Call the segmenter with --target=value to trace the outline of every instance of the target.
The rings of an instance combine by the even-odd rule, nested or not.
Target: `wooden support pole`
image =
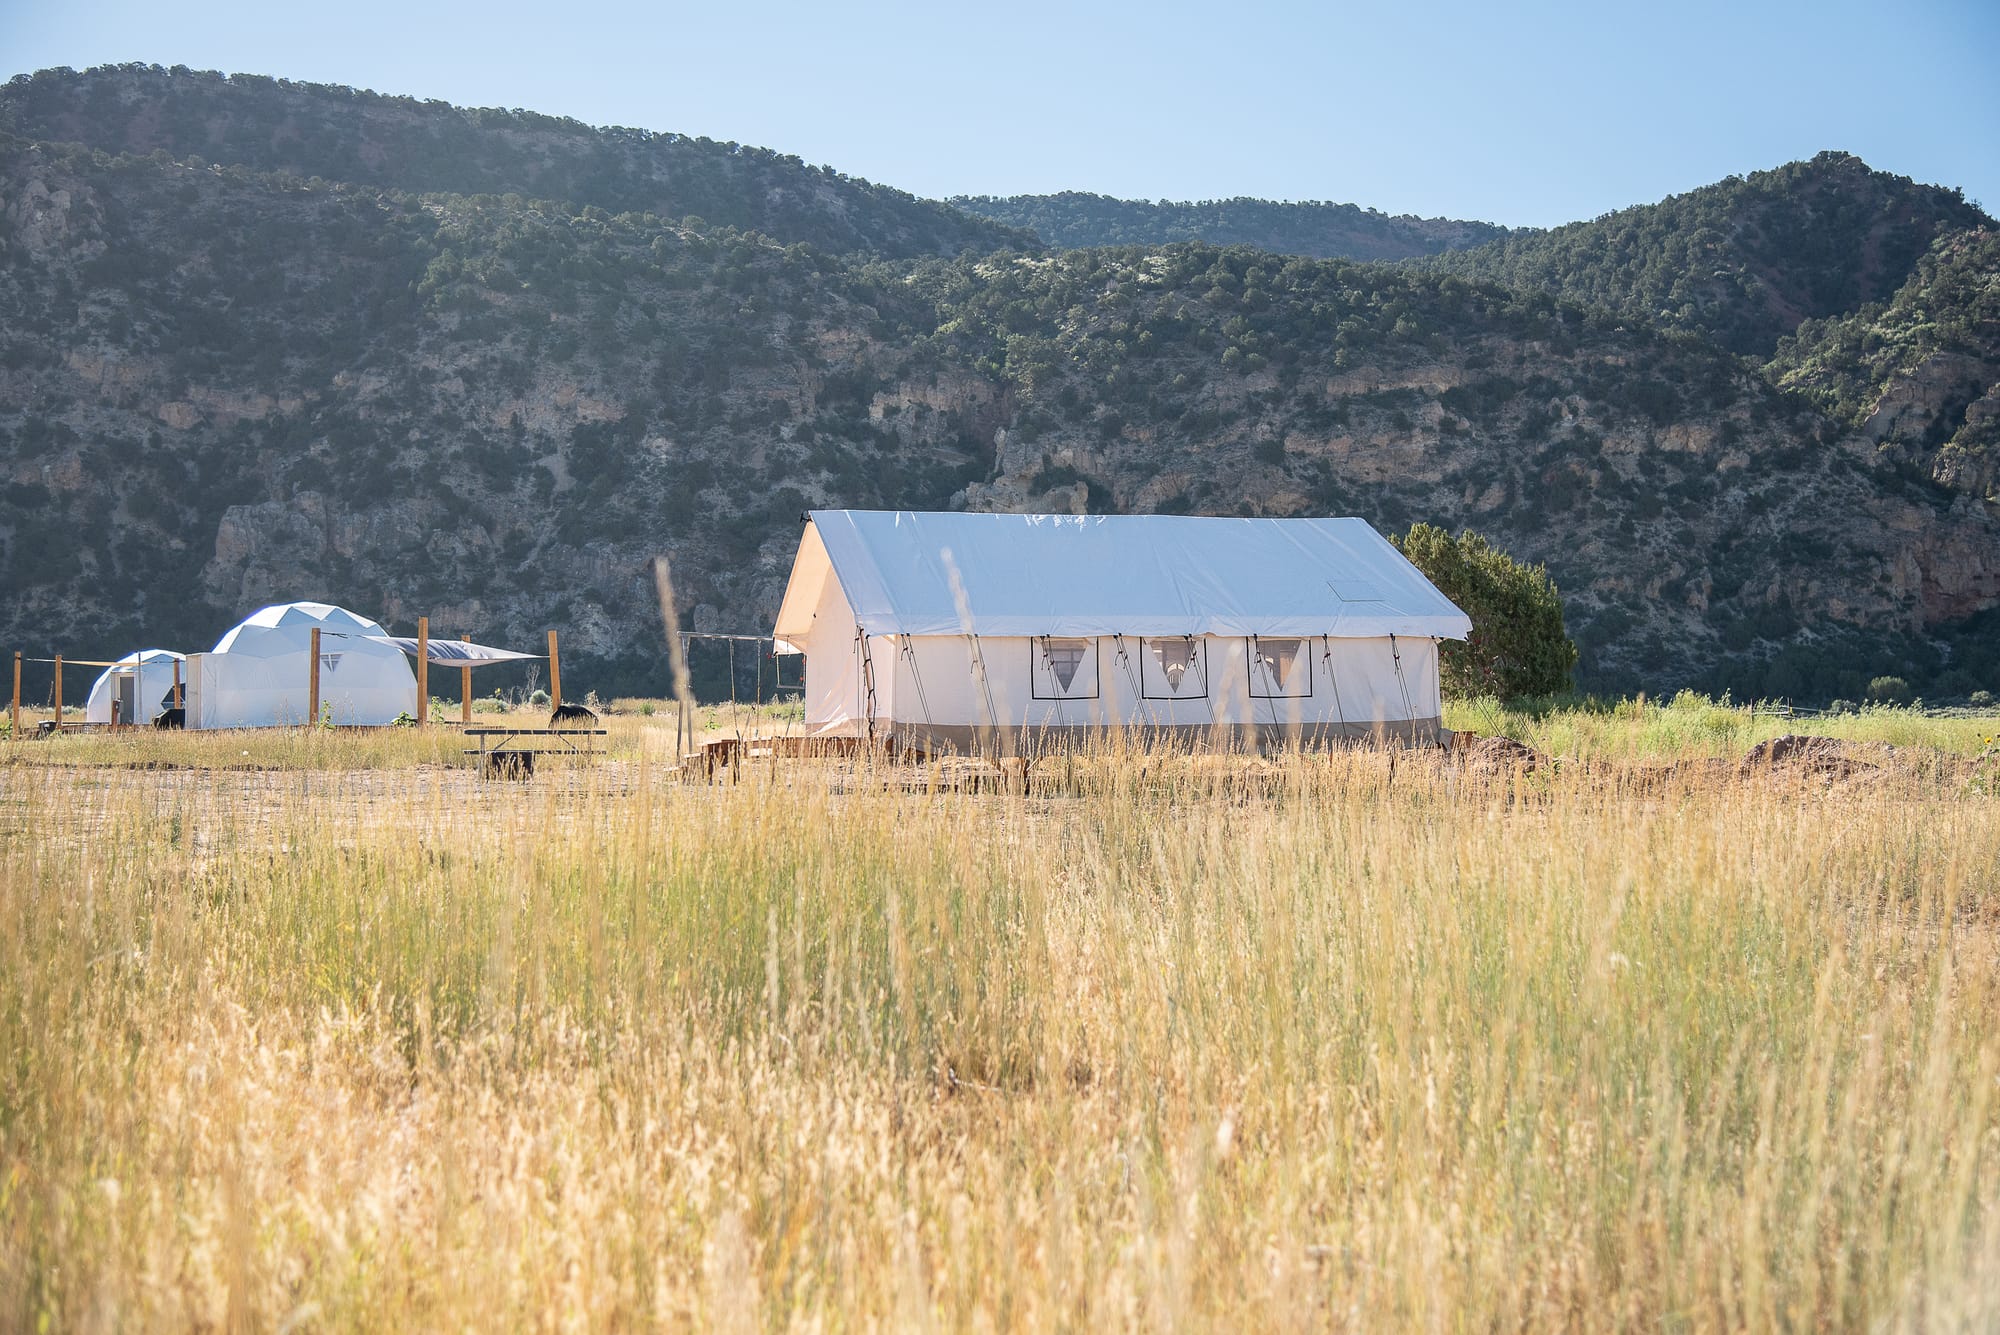
[[[59,652],[54,658],[54,682],[53,689],[55,712],[55,726],[57,733],[61,730],[63,719],[63,688],[62,673],[63,659]]]
[[[320,708],[321,630],[317,625],[310,629],[310,657],[308,707],[308,726],[316,726],[319,720]]]
[[[562,704],[557,631],[551,628],[547,633],[548,660],[549,664],[551,705],[552,709]]]
[[[429,641],[428,618],[420,615],[418,622],[417,688],[418,692],[416,722],[419,728],[427,726],[429,698],[428,677],[428,651]]]
[[[183,708],[182,687],[182,664],[180,659],[173,659],[173,708],[178,709]]]
[[[21,651],[15,651],[13,661],[13,689],[11,719],[11,735],[14,740],[19,740],[21,736],[21,695],[22,655]]]
[[[472,721],[472,670],[469,663],[461,665],[461,720],[463,724],[470,725]]]

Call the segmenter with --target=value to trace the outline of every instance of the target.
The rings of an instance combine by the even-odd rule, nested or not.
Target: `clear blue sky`
[[[1903,0],[1893,3],[1470,4],[1316,3],[898,4],[430,4],[376,0],[0,0],[0,73],[134,60],[334,82],[467,104],[507,106],[764,145],[929,196],[1084,189],[1131,198],[1327,198],[1398,211],[1548,226],[1839,147],[1882,169],[1954,186],[2000,211],[2000,0]]]

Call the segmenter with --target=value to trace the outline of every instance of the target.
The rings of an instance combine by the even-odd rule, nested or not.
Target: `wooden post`
[[[21,738],[21,723],[20,719],[21,697],[22,653],[16,650],[13,661],[13,689],[11,719],[12,729],[11,736],[15,741]]]
[[[548,660],[549,664],[551,704],[552,709],[562,704],[558,647],[558,635],[556,630],[552,629],[547,632]]]
[[[462,724],[470,726],[472,719],[472,668],[468,663],[461,666],[461,694],[462,698],[461,713]]]
[[[53,690],[55,710],[55,727],[57,734],[61,731],[63,719],[63,704],[62,657],[59,652],[54,658],[54,685]]]
[[[317,726],[320,714],[321,628],[315,625],[310,631],[309,708],[308,726]]]
[[[420,616],[418,622],[417,688],[418,692],[416,723],[419,728],[427,726],[429,697],[428,690],[428,648],[429,644],[428,617]]]
[[[183,708],[182,687],[182,664],[180,659],[173,659],[173,708],[178,709]]]

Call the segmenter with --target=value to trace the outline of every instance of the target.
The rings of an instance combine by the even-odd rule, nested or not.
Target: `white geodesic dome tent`
[[[170,703],[176,678],[175,663],[185,663],[185,656],[173,651],[154,648],[137,651],[122,658],[103,672],[93,684],[86,703],[85,721],[90,723],[109,724],[114,721],[114,701],[118,706],[116,722],[126,724],[148,724]]]
[[[225,634],[211,652],[188,657],[185,697],[187,727],[202,729],[299,725],[309,722],[311,630],[321,631],[319,689],[322,714],[338,725],[383,725],[416,708],[416,680],[404,652],[385,640],[386,632],[379,623],[336,606],[312,602],[297,602],[262,608]]]
[[[1112,727],[1262,746],[1352,738],[1438,739],[1442,733],[1438,641],[1468,636],[1470,620],[1364,520],[814,511],[809,520],[774,629],[780,652],[803,652],[807,733],[894,739],[926,750],[1024,746]]]

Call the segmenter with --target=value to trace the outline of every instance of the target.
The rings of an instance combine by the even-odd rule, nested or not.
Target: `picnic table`
[[[462,735],[476,740],[477,747],[463,751],[466,756],[478,756],[476,763],[486,776],[526,778],[532,776],[537,755],[597,757],[603,753],[596,739],[608,736],[608,729],[501,726],[465,728]]]

